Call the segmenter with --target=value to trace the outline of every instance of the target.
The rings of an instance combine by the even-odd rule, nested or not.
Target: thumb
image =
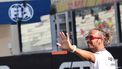
[[[59,43],[55,43],[59,46],[61,46],[61,44]]]

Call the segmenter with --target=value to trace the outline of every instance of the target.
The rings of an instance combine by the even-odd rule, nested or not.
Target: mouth
[[[90,47],[91,46],[93,45],[91,41],[87,41],[87,43]]]

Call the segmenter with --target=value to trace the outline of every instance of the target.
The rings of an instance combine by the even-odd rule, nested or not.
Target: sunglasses
[[[90,40],[99,39],[103,39],[101,37],[97,37],[90,35],[88,37],[87,35],[85,39],[88,40],[89,39]]]

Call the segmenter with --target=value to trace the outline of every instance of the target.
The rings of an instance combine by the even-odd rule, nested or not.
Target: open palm
[[[64,50],[71,51],[73,49],[72,46],[71,42],[70,41],[68,33],[67,32],[67,36],[62,32],[60,32],[59,35],[59,43],[61,44],[60,47],[60,48]]]

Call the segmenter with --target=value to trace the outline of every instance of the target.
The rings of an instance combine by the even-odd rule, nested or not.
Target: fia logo
[[[31,19],[33,16],[34,12],[32,6],[31,8],[31,4],[30,6],[27,2],[26,5],[17,3],[12,5],[11,5],[8,11],[8,14],[11,20],[15,22],[17,22],[19,20],[23,21],[27,21]]]

